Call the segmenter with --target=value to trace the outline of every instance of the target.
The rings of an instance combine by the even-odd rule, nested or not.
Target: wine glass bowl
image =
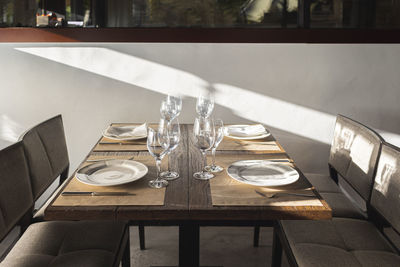
[[[172,121],[175,118],[180,114],[182,107],[182,100],[180,96],[174,96],[168,95],[165,100],[164,99],[161,103],[160,110],[161,117],[167,121],[168,122]]]
[[[207,94],[200,94],[197,99],[196,104],[196,112],[200,117],[204,117],[206,118],[210,116],[213,110],[214,106],[214,100],[211,94],[209,93]]]

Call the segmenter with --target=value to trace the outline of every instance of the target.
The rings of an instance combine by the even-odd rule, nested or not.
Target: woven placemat
[[[221,155],[217,155],[216,164],[224,167],[224,172],[216,173],[216,177],[210,180],[210,186],[212,202],[213,206],[278,206],[282,207],[287,206],[324,206],[311,189],[313,188],[306,179],[301,174],[298,181],[289,185],[277,187],[262,187],[244,184],[235,180],[228,175],[226,170],[229,165],[240,160],[254,160],[258,159],[271,160],[281,160],[285,158],[279,158],[273,155],[240,155],[225,154]],[[278,192],[282,193],[287,192],[313,195],[316,197],[305,197],[281,194],[279,194],[272,198],[266,198],[256,193],[255,190],[264,193],[273,193]],[[293,163],[289,162],[282,162],[279,164],[288,164],[293,166]]]
[[[285,153],[285,150],[274,140],[270,137],[254,140],[243,140],[235,139],[227,137],[224,137],[223,141],[218,146],[217,150],[222,151],[245,151],[256,154],[259,153]]]
[[[148,186],[148,181],[154,179],[156,175],[155,161],[153,157],[145,155],[134,156],[134,160],[143,163],[148,167],[149,171],[146,176],[136,181],[126,184],[115,186],[100,187],[87,185],[80,182],[74,176],[63,191],[70,191],[109,192],[122,191],[132,193],[137,195],[117,196],[63,196],[59,195],[52,205],[55,206],[113,206],[136,205],[164,205],[165,193],[166,188],[158,189],[153,189]],[[133,156],[125,155],[127,156],[109,156],[99,155],[97,156],[90,156],[87,160],[106,159],[129,159]],[[168,158],[163,158],[162,167],[165,170],[168,165]],[[92,162],[86,162],[81,165],[82,166],[90,164]]]

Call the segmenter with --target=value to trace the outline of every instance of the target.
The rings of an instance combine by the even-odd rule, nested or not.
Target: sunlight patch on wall
[[[20,134],[24,131],[23,127],[8,116],[4,114],[0,114],[0,147],[3,148],[9,145],[18,141]]]
[[[205,80],[191,73],[144,59],[102,47],[21,47],[16,50],[43,58],[105,77],[163,94],[178,93],[185,97],[197,98],[200,90],[210,90],[214,92],[216,104],[231,110],[234,114],[248,120],[260,122],[291,133],[325,143],[330,144],[332,139],[335,121],[335,116],[309,108],[254,92],[248,89],[240,88],[227,84],[219,83],[211,84]],[[399,134],[391,134],[396,137],[400,140]]]

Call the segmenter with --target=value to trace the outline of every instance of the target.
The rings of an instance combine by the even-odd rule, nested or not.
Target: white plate
[[[225,127],[226,132],[225,136],[230,138],[237,139],[246,140],[261,139],[269,136],[272,134],[267,130],[265,128],[265,132],[258,135],[248,136],[237,136],[228,134],[229,131],[227,130],[230,128],[242,128],[250,125],[231,125]]]
[[[76,174],[76,178],[81,182],[85,184],[97,186],[111,186],[123,184],[135,181],[141,178],[147,174],[148,168],[143,164],[139,162],[131,160],[107,160],[94,163],[84,167],[78,170]]]
[[[285,164],[279,163],[274,162],[266,160],[245,160],[243,161],[239,161],[232,164],[227,168],[227,172],[229,176],[238,181],[244,183],[257,186],[278,186],[287,185],[296,182],[299,178],[299,173],[293,168]]]
[[[128,125],[126,126],[110,126],[106,129],[103,132],[103,136],[109,139],[120,141],[124,141],[133,140],[142,139],[147,137],[147,133],[144,133],[140,135],[135,135],[127,136],[123,134],[125,134],[133,131],[137,126]],[[109,133],[113,130],[116,130],[122,134],[123,135],[113,134]]]

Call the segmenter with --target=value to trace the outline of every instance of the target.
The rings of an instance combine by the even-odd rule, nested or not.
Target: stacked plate
[[[124,126],[110,126],[106,129],[103,132],[103,136],[110,139],[114,140],[123,141],[133,140],[145,138],[147,137],[147,123],[145,123],[139,126],[128,125]]]
[[[226,126],[225,129],[225,136],[236,139],[249,140],[256,139],[260,139],[270,136],[270,131],[266,130],[264,126],[260,124],[255,124],[257,125],[234,125]]]
[[[227,168],[227,172],[229,176],[238,181],[247,184],[258,186],[281,186],[290,184],[296,182],[299,178],[299,173],[289,165],[266,160],[245,160],[243,161],[239,161],[232,164]]]

